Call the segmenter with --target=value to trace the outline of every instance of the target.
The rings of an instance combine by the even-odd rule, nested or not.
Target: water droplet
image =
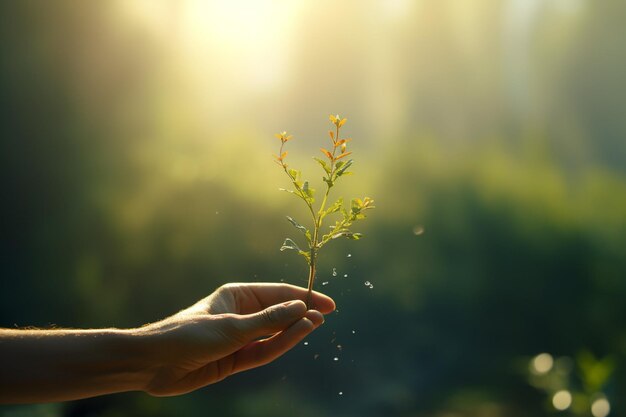
[[[370,281],[365,281],[364,285],[369,288],[372,289],[373,289],[374,286],[373,285]]]
[[[336,268],[333,268],[332,272],[332,276],[335,277],[337,276],[337,273]]]
[[[330,282],[326,281],[323,281],[325,282],[322,282],[323,287],[324,286],[328,284]]]
[[[345,279],[346,278],[348,277],[348,274],[345,274],[343,275]]]
[[[353,256],[351,255],[353,254],[348,254],[347,256],[348,258]]]
[[[417,236],[422,235],[424,232],[424,227],[421,225],[416,225],[413,229],[413,234]]]
[[[340,345],[337,345],[337,348],[340,352],[342,349],[342,345],[338,344]]]
[[[341,391],[339,391],[338,395],[341,396],[343,395],[343,392]]]
[[[334,357],[333,360],[334,361],[336,362],[340,360],[339,359],[338,357]]]
[[[354,330],[352,330],[352,334],[355,334],[357,332]]]
[[[306,346],[310,343],[307,342],[302,343]]]

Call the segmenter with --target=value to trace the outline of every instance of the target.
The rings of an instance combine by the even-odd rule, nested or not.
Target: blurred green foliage
[[[156,19],[166,30],[157,36],[120,11],[127,2],[76,3],[3,2],[0,7],[0,177],[3,185],[0,326],[134,327],[175,312],[229,281],[283,281],[306,286],[306,267],[279,254],[277,248],[290,228],[283,214],[299,211],[295,203],[275,190],[283,183],[271,160],[275,130],[285,128],[299,137],[327,135],[313,127],[331,111],[345,112],[355,130],[346,133],[364,143],[347,184],[351,193],[375,195],[378,208],[362,231],[369,237],[355,245],[338,241],[325,255],[317,287],[335,298],[339,308],[309,340],[273,364],[182,397],[156,399],[136,392],[56,405],[0,407],[0,416],[156,416],[212,414],[226,416],[547,416],[555,413],[547,393],[530,384],[527,361],[540,352],[577,359],[578,379],[590,395],[600,389],[610,401],[613,415],[624,414],[626,333],[626,279],[626,119],[621,116],[626,104],[623,2],[553,1],[536,5],[531,20],[520,2],[483,1],[462,7],[461,2],[416,2],[418,6],[380,12],[378,3],[341,2],[336,15],[350,16],[350,24],[339,24],[324,5],[304,2],[298,20],[284,86],[246,89],[249,72],[231,73],[238,55],[230,49],[209,49],[188,64],[179,53],[187,45],[176,24]],[[184,2],[156,2],[164,16],[181,16]],[[301,160],[299,166],[315,171],[315,161]],[[263,62],[277,58],[260,47]],[[519,50],[512,41],[527,33]],[[315,146],[300,141],[304,155]]]

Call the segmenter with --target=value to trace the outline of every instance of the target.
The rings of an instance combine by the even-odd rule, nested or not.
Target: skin
[[[227,284],[190,307],[163,320],[134,329],[50,330],[26,330],[0,329],[0,403],[30,403],[64,401],[126,391],[143,391],[154,396],[171,396],[186,393],[219,381],[233,374],[267,364],[291,349],[324,321],[323,315],[335,310],[334,300],[320,293],[313,292],[310,311],[303,301],[307,295],[306,289],[286,284]]]

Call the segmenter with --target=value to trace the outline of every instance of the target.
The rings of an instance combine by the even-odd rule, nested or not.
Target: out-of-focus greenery
[[[377,200],[377,210],[362,230],[368,237],[356,243],[333,242],[319,263],[318,287],[336,299],[339,308],[309,340],[274,363],[182,397],[157,399],[135,392],[55,405],[0,407],[0,416],[157,416],[210,414],[224,416],[553,416],[553,394],[563,389],[589,396],[605,395],[615,416],[626,410],[626,325],[626,261],[626,87],[624,2],[574,0],[315,2],[222,2],[137,0],[99,3],[14,1],[0,3],[0,176],[3,185],[1,249],[0,326],[134,327],[176,312],[229,281],[283,281],[306,286],[307,269],[277,250],[290,227],[283,214],[297,215],[302,208],[276,189],[284,184],[271,159],[277,130],[286,129],[298,137],[299,154],[308,154],[327,133],[318,122],[332,112],[347,115],[357,163],[344,185],[353,194],[369,194]],[[529,370],[529,361],[543,351],[570,364],[566,373],[545,383]],[[578,399],[563,415],[592,415]],[[315,161],[300,160],[297,165],[316,173]]]

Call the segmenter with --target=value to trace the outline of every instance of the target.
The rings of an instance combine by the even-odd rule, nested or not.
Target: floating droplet
[[[344,395],[343,394],[343,392],[341,391],[337,394],[340,396]]]
[[[326,281],[323,281],[325,282],[322,282],[323,287],[324,286],[328,284],[330,282]]]
[[[422,235],[424,232],[424,227],[421,225],[416,225],[413,229],[413,234],[417,236]]]
[[[335,361],[339,361],[339,358],[338,357],[334,357],[333,360],[333,361],[337,362]]]
[[[306,346],[310,343],[307,342],[302,343]]]
[[[369,288],[372,289],[373,289],[374,286],[373,285],[370,281],[365,281],[364,285]]]
[[[332,272],[332,276],[335,277],[337,276],[337,273],[336,268],[333,268]]]
[[[345,279],[346,278],[348,277],[348,274],[345,274],[343,275]]]
[[[357,332],[354,330],[352,330],[352,334],[355,334]]]
[[[353,256],[351,255],[353,254],[348,254],[347,256],[348,258]]]
[[[342,349],[342,345],[338,344],[340,345],[337,345],[337,348],[340,352]]]

